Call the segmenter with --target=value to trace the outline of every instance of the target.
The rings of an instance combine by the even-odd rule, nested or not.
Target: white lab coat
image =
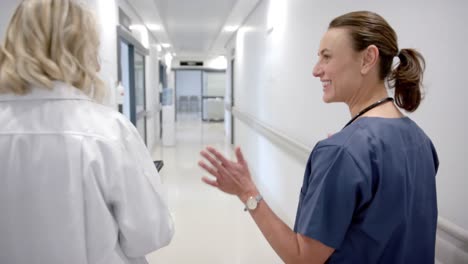
[[[51,91],[36,87],[27,95],[0,94],[0,264],[99,264],[146,263],[145,255],[168,244],[173,237],[173,223],[167,206],[161,195],[162,188],[159,175],[146,148],[137,131],[126,118],[110,108],[96,103],[79,90],[60,82],[54,82],[55,88]]]

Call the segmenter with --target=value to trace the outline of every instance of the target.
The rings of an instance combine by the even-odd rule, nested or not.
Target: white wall
[[[0,42],[3,43],[4,39],[4,35],[6,34],[6,30],[10,20],[17,6],[21,1],[19,0],[2,0],[0,3]]]
[[[229,61],[227,61],[226,77],[225,94],[225,108],[226,108],[230,109],[232,105],[233,100],[232,95],[232,83],[233,73],[235,74],[236,73],[232,71],[232,66],[231,59],[232,59],[229,55]],[[225,137],[227,142],[231,143],[232,141],[232,121],[233,117],[231,112],[226,110],[224,115],[224,119]]]
[[[133,25],[134,24],[144,25],[138,13],[135,12],[135,8],[132,7],[134,6],[130,6],[128,1],[126,0],[116,0],[118,5],[132,21]],[[132,33],[134,37],[138,39],[143,43],[142,38],[142,32],[138,30],[134,30],[130,33]]]
[[[465,98],[468,98],[465,75],[468,53],[465,46],[468,41],[468,32],[465,27],[468,23],[468,1],[408,1],[399,0],[388,2],[365,0],[346,2],[334,0],[328,1],[290,1],[282,0],[272,1],[280,6],[273,22],[273,31],[267,32],[269,1],[263,0],[239,31],[228,48],[236,47],[235,84],[235,102],[238,110],[248,113],[269,126],[312,148],[318,140],[325,138],[326,134],[340,130],[350,117],[345,104],[323,104],[322,99],[322,88],[320,82],[311,75],[315,63],[320,40],[330,21],[335,17],[350,11],[369,10],[382,14],[398,33],[400,48],[417,48],[424,55],[427,65],[425,75],[426,97],[417,113],[410,115],[431,137],[439,153],[440,169],[437,178],[439,215],[468,231],[468,212],[464,203],[468,200],[468,194],[465,190],[468,185],[468,178],[465,173],[468,169],[468,143],[466,137],[468,130]],[[305,162],[291,159],[277,147],[237,120],[235,126],[236,142],[243,147],[250,162],[250,166],[273,208],[280,212],[288,223],[293,223]]]
[[[98,24],[100,37],[100,57],[101,69],[99,74],[102,80],[105,82],[108,89],[106,98],[103,102],[117,110],[116,96],[117,98],[117,82],[118,78],[117,65],[117,36],[116,27],[118,24],[118,11],[116,1],[112,0],[103,1],[99,0],[87,0],[89,6],[94,12]]]

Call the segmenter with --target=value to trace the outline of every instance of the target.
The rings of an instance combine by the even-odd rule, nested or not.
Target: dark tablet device
[[[153,161],[155,165],[155,168],[156,166],[158,172],[161,170],[164,164],[162,160],[156,160],[154,161]]]

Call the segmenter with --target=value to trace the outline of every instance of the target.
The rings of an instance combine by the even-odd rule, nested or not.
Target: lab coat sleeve
[[[121,170],[112,185],[108,192],[112,207],[113,213],[119,229],[119,243],[122,250],[128,257],[134,258],[141,257],[149,253],[169,244],[173,236],[174,231],[173,222],[166,202],[164,198],[163,189],[160,177],[155,167],[151,157],[146,147],[134,127],[129,127],[129,133],[125,139],[123,148]]]

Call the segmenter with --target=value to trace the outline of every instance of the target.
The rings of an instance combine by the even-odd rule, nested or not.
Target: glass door
[[[145,70],[145,55],[143,55],[139,48],[138,48],[124,37],[119,37],[119,46],[118,44],[119,54],[118,58],[119,82],[119,111],[123,114],[134,124],[145,143],[147,143],[146,134],[146,103]]]
[[[203,74],[202,101],[202,121],[224,121],[224,99],[226,86],[225,71],[204,71]]]
[[[130,95],[131,83],[130,79],[131,79],[130,69],[132,66],[130,63],[130,53],[131,49],[129,44],[121,39],[119,42],[119,79],[120,81],[117,93],[118,98],[119,110],[124,115],[131,121],[131,104]]]

